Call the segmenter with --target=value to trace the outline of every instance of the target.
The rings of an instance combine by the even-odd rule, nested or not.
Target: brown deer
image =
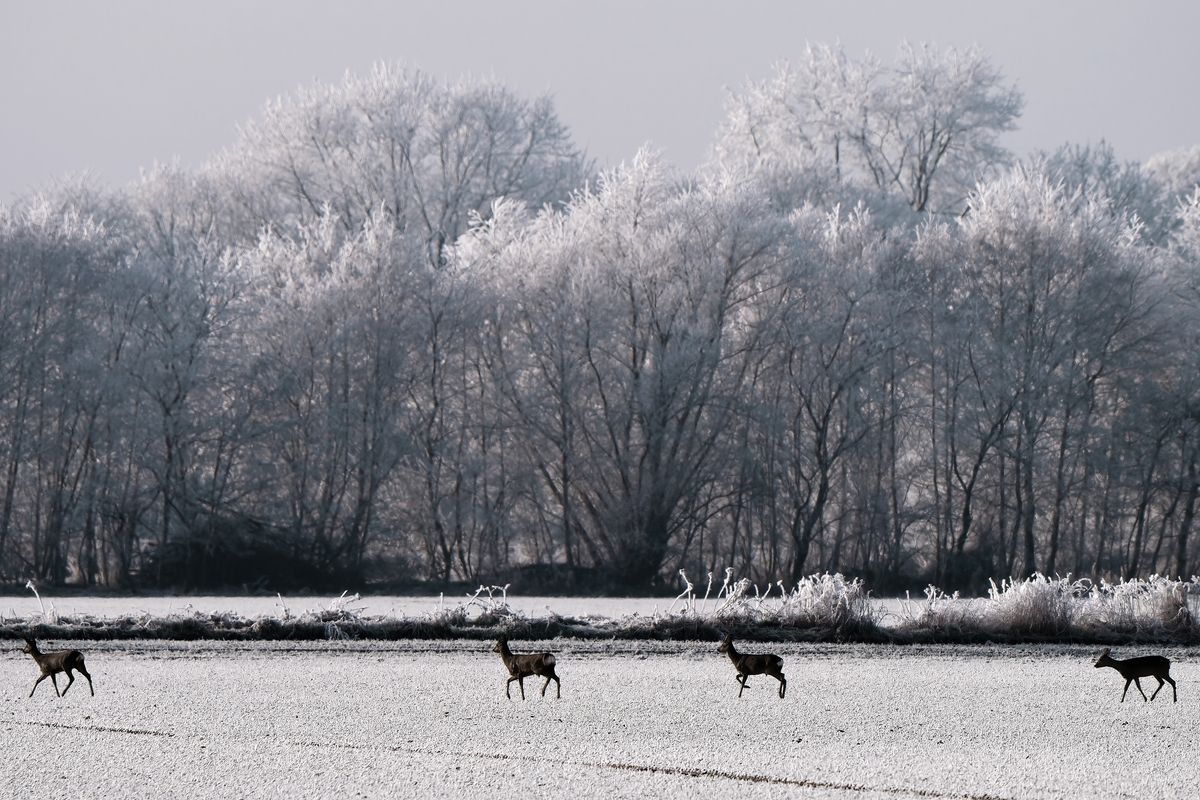
[[[546,680],[541,691],[543,698],[551,680],[556,683],[556,696],[561,699],[561,683],[555,672],[555,655],[548,653],[525,654],[515,655],[509,650],[507,637],[500,637],[492,649],[499,654],[510,675],[506,685],[506,696],[511,700],[510,687],[512,682],[517,680],[521,693],[521,698],[525,699],[523,684],[524,678],[532,675],[545,676]]]
[[[1111,667],[1117,670],[1126,680],[1121,702],[1125,699],[1130,683],[1134,683],[1146,701],[1153,700],[1166,682],[1171,684],[1173,693],[1173,702],[1177,702],[1176,682],[1169,676],[1170,662],[1166,657],[1153,655],[1124,659],[1114,659],[1109,656],[1110,649],[1106,648],[1100,655],[1094,666],[1098,668],[1103,667]],[[1140,685],[1139,677],[1153,677],[1157,679],[1158,686],[1148,699]]]
[[[58,696],[64,696],[74,681],[73,670],[77,670],[87,679],[92,696],[94,696],[94,689],[90,675],[85,667],[83,654],[76,650],[69,650],[43,653],[39,650],[35,640],[26,638],[26,644],[22,651],[34,659],[39,669],[40,673],[29,695],[31,697],[39,684],[49,676]],[[60,672],[65,672],[68,678],[68,683],[59,694],[55,675]]]
[[[766,674],[776,678],[779,682],[778,695],[781,699],[785,697],[787,682],[782,669],[783,659],[775,654],[741,654],[735,648],[731,635],[726,634],[717,651],[727,654],[737,670],[736,680],[741,684],[738,695],[740,699],[745,688],[748,676],[753,675]]]

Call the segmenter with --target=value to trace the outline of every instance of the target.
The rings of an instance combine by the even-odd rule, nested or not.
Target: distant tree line
[[[120,192],[66,183],[0,209],[0,582],[38,580],[94,586],[344,586],[350,582],[475,581],[525,574],[560,586],[645,588],[668,581],[678,568],[789,580],[823,569],[864,576],[879,589],[909,585],[974,586],[985,576],[1052,572],[1111,577],[1198,571],[1195,526],[1200,476],[1200,147],[1124,163],[1106,145],[1068,146],[1016,162],[998,141],[1020,115],[1021,97],[980,52],[905,46],[889,65],[824,46],[733,94],[708,162],[691,174],[675,172],[651,151],[598,175],[545,98],[528,100],[490,82],[441,83],[413,70],[386,67],[277,101],[202,169],[157,166]]]

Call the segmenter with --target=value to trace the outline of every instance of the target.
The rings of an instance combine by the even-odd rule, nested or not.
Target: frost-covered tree
[[[136,290],[127,273],[124,238],[84,208],[70,204],[62,194],[36,197],[26,204],[0,212],[0,367],[5,375],[0,394],[0,569],[10,579],[24,571],[39,578],[62,582],[77,569],[81,580],[92,584],[101,570],[98,535],[106,501],[104,465],[112,452],[128,453],[124,446],[132,425],[122,417],[127,388],[122,369],[126,317]]]
[[[797,239],[813,241],[807,257],[792,257],[785,272],[781,304],[764,358],[766,367],[759,391],[766,391],[758,404],[765,407],[766,436],[772,450],[758,455],[771,481],[762,502],[780,505],[776,517],[788,534],[790,558],[786,571],[793,582],[806,574],[810,550],[825,529],[831,507],[838,502],[836,481],[849,454],[869,435],[869,424],[864,406],[873,387],[872,374],[890,347],[888,326],[881,323],[887,316],[878,280],[881,264],[894,256],[895,248],[863,212],[847,215],[834,212],[823,219],[798,219]]]
[[[561,215],[540,217],[529,237],[498,252],[517,269],[534,257],[542,267],[510,289],[515,303],[508,323],[527,352],[510,363],[509,392],[538,438],[536,459],[565,524],[577,532],[590,561],[624,584],[642,584],[656,577],[674,543],[696,534],[715,468],[718,443],[737,406],[757,338],[753,302],[780,258],[782,223],[752,184],[732,178],[682,188],[656,157],[643,153],[632,163],[604,176],[597,187],[576,197]],[[498,272],[518,275],[505,265]]]
[[[1173,203],[1186,203],[1200,184],[1200,145],[1194,145],[1157,154],[1149,158],[1144,165],[1145,171],[1164,186],[1167,198]]]
[[[420,292],[412,289],[427,279],[429,269],[421,251],[384,222],[369,223],[359,232],[347,235],[337,218],[327,217],[301,227],[290,237],[277,232],[264,235],[255,249],[242,255],[239,267],[253,278],[253,303],[259,315],[252,343],[257,353],[256,378],[265,401],[259,415],[254,460],[262,469],[259,511],[288,533],[294,554],[322,571],[359,575],[365,550],[383,517],[394,522],[378,498],[405,453],[404,422],[408,395],[419,378],[423,331],[420,325]]]
[[[718,134],[716,152],[720,163],[756,166],[769,174],[797,172],[809,183],[867,188],[903,203],[915,211],[961,211],[961,203],[977,179],[1008,161],[1008,153],[998,142],[999,135],[1013,128],[1023,106],[1020,92],[1005,83],[1001,72],[977,48],[940,50],[931,45],[913,46],[905,43],[894,65],[885,65],[869,55],[860,60],[850,59],[840,46],[809,45],[803,61],[780,65],[774,78],[748,86],[730,97],[726,119]]]
[[[1031,160],[1031,168],[1045,173],[1051,182],[1061,182],[1068,194],[1075,193],[1088,201],[1106,203],[1114,215],[1128,222],[1136,222],[1143,237],[1149,242],[1162,243],[1174,223],[1177,200],[1169,196],[1170,190],[1158,175],[1136,162],[1119,160],[1113,148],[1103,140],[1095,145],[1066,144],[1052,152],[1035,155]]]
[[[257,226],[313,220],[332,212],[346,231],[354,232],[375,218],[424,243],[428,257],[435,263],[442,261],[444,249],[466,230],[472,214],[486,214],[495,198],[510,197],[534,206],[561,201],[583,181],[589,166],[546,97],[526,101],[495,82],[465,80],[446,84],[419,71],[381,64],[364,76],[349,74],[339,84],[318,83],[269,103],[261,117],[242,128],[238,142],[210,166],[227,183],[230,201]]]
[[[682,176],[648,153],[586,185],[588,166],[545,99],[527,101],[490,82],[441,83],[415,71],[385,67],[276,101],[221,155],[198,172],[158,165],[122,193],[69,184],[0,214],[0,579],[193,585],[288,580],[313,587],[362,579],[509,580],[528,572],[644,587],[685,566],[692,575],[729,566],[760,581],[844,569],[896,588],[931,581],[977,590],[984,577],[1043,569],[1109,577],[1196,569],[1200,469],[1200,205],[1190,150],[1125,164],[1104,143],[1041,154],[1011,172],[999,137],[1016,122],[1021,97],[980,52],[906,46],[890,65],[815,45],[802,61],[734,94],[710,164]]]
[[[1154,311],[1159,299],[1154,270],[1124,222],[1112,216],[1105,198],[1089,200],[1050,181],[1040,173],[1017,169],[1005,178],[981,186],[971,197],[972,213],[957,223],[955,231],[932,232],[923,256],[933,269],[938,264],[958,269],[955,311],[967,324],[944,342],[960,351],[967,379],[960,389],[941,398],[952,427],[945,430],[948,459],[956,476],[995,456],[1006,477],[995,485],[994,545],[1009,572],[1017,562],[1027,574],[1043,565],[1056,569],[1066,533],[1068,506],[1076,500],[1074,481],[1090,482],[1083,456],[1101,416],[1122,405],[1128,368],[1153,363],[1145,344],[1155,336]],[[960,479],[963,508],[974,499],[979,487]],[[939,236],[953,236],[950,250],[934,256]],[[1087,513],[1077,507],[1069,516],[1082,527]],[[1082,541],[1071,542],[1076,562],[1084,556]],[[960,543],[969,532],[960,527],[956,535]]]
[[[1178,455],[1173,467],[1164,477],[1173,494],[1169,508],[1179,520],[1171,559],[1172,575],[1189,576],[1197,571],[1193,532],[1200,495],[1200,357],[1200,243],[1200,187],[1196,187],[1180,207],[1177,226],[1171,243],[1167,270],[1175,314],[1168,332],[1167,352],[1172,354],[1161,371],[1157,386],[1161,393],[1159,401],[1168,415],[1174,418],[1175,428],[1169,447]]]
[[[588,368],[579,334],[587,306],[586,283],[581,277],[584,254],[577,249],[579,238],[564,235],[562,214],[547,210],[533,218],[525,208],[510,201],[497,204],[488,220],[480,222],[456,247],[456,259],[476,283],[490,287],[480,340],[497,396],[503,400],[495,410],[517,434],[513,442],[532,481],[524,508],[527,528],[535,533],[527,544],[541,563],[558,563],[559,555],[570,573],[588,560],[585,548],[588,533],[580,517],[575,482],[586,480],[579,444],[579,425],[587,395],[584,391]],[[595,553],[595,543],[586,545],[588,551]]]
[[[130,192],[130,235],[135,241],[128,261],[135,278],[136,304],[129,315],[126,372],[139,397],[142,421],[155,431],[157,441],[139,456],[151,476],[160,509],[156,527],[156,571],[162,569],[177,528],[190,539],[211,531],[211,522],[223,513],[239,448],[244,445],[244,426],[255,394],[244,359],[242,279],[214,225],[214,206],[190,176],[175,169],[150,174]]]

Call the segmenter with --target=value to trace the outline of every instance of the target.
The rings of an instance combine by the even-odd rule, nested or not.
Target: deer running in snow
[[[1173,694],[1173,702],[1177,702],[1176,682],[1169,676],[1170,662],[1166,657],[1154,655],[1137,657],[1126,659],[1114,659],[1109,656],[1110,648],[1105,648],[1094,665],[1096,668],[1111,667],[1117,670],[1126,681],[1120,702],[1123,702],[1131,682],[1135,684],[1146,701],[1153,700],[1165,683],[1171,683]],[[1158,681],[1158,686],[1148,699],[1140,685],[1139,677],[1155,677]]]
[[[77,670],[87,679],[92,696],[95,694],[90,675],[85,667],[83,654],[77,650],[69,650],[43,653],[39,650],[35,640],[26,638],[26,644],[22,651],[34,659],[39,669],[40,673],[29,695],[31,698],[39,683],[49,676],[58,696],[64,696],[74,681],[73,670]],[[55,675],[60,672],[65,672],[68,678],[68,684],[59,692]]]
[[[525,699],[523,684],[524,678],[532,675],[545,676],[546,680],[541,691],[543,698],[551,680],[556,683],[556,696],[561,699],[561,683],[555,672],[556,659],[554,655],[549,653],[523,654],[513,654],[509,648],[507,638],[501,636],[492,649],[499,654],[511,676],[506,683],[506,696],[511,700],[510,687],[512,682],[517,680],[521,693],[521,698]]]
[[[783,659],[775,654],[741,654],[735,648],[731,635],[726,634],[717,651],[727,654],[737,670],[736,680],[741,684],[738,695],[739,699],[745,689],[748,676],[753,675],[766,674],[776,678],[779,682],[778,696],[782,699],[785,695],[787,682],[782,669]]]

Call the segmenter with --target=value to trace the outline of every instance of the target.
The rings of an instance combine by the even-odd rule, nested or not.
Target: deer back
[[[772,654],[747,654],[740,656],[738,663],[738,671],[748,674],[760,674],[779,669],[782,664],[782,658]]]
[[[1112,664],[1124,677],[1142,677],[1164,675],[1169,672],[1170,662],[1166,657],[1153,655],[1120,660],[1112,659]]]
[[[513,655],[508,663],[509,671],[515,675],[529,675],[536,674],[541,675],[552,671],[556,660],[552,654],[546,653],[530,654]]]

